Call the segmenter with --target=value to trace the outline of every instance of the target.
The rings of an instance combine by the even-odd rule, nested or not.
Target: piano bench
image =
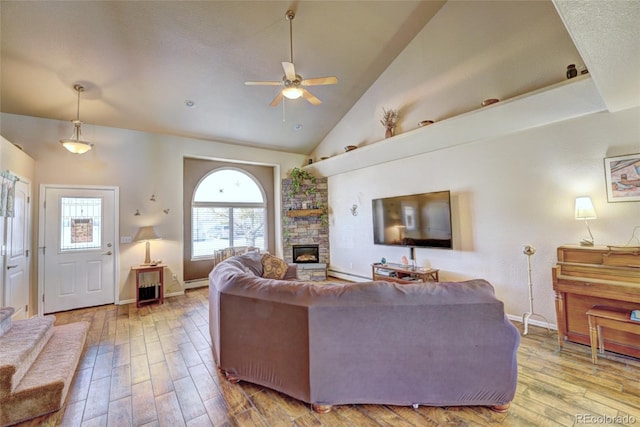
[[[592,363],[597,365],[597,352],[604,353],[604,341],[602,333],[602,327],[610,328],[616,330],[640,335],[640,322],[636,321],[630,319],[631,310],[615,307],[596,305],[586,312],[588,319],[592,357]]]

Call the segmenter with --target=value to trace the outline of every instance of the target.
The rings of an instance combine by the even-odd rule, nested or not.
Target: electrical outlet
[[[120,236],[120,243],[123,244],[132,243],[132,236]]]

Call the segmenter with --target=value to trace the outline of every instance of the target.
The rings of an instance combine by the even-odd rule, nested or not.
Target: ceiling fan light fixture
[[[77,84],[73,86],[78,95],[77,108],[77,115],[76,119],[72,121],[74,128],[71,138],[63,139],[58,141],[70,152],[74,154],[82,154],[87,152],[93,148],[93,143],[83,140],[81,128],[82,122],[79,118],[80,100],[80,92],[84,92],[84,86]]]
[[[300,98],[303,94],[302,90],[298,87],[287,87],[282,90],[282,94],[287,98],[292,100]]]
[[[282,62],[284,73],[283,81],[245,81],[245,85],[254,85],[283,86],[283,88],[276,96],[269,105],[274,108],[285,98],[292,100],[303,98],[313,105],[321,105],[321,100],[302,87],[309,86],[337,84],[338,80],[335,76],[325,77],[318,77],[307,79],[303,79],[300,75],[296,74],[293,59],[293,37],[292,22],[296,13],[292,10],[288,10],[285,15],[286,18],[289,22],[290,62]]]

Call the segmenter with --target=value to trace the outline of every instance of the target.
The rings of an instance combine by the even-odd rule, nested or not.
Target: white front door
[[[5,261],[4,268],[5,297],[6,306],[13,307],[15,311],[12,319],[23,319],[29,316],[28,308],[30,291],[29,268],[30,244],[30,183],[18,179],[15,184],[14,209],[15,213],[13,217],[6,217]]]
[[[117,188],[61,187],[43,186],[44,202],[41,206],[43,219],[41,233],[44,237],[41,257],[42,261],[41,271],[44,307],[44,313],[48,313],[85,307],[115,303],[117,240]]]

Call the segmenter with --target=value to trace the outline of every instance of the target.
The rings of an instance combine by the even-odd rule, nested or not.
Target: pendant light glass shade
[[[77,115],[76,120],[71,121],[74,125],[74,130],[72,136],[66,139],[61,139],[59,142],[70,152],[76,154],[82,154],[92,149],[93,143],[83,140],[81,128],[82,122],[79,118],[80,100],[80,92],[84,92],[84,87],[78,84],[77,83],[74,87],[78,94],[77,109]]]

